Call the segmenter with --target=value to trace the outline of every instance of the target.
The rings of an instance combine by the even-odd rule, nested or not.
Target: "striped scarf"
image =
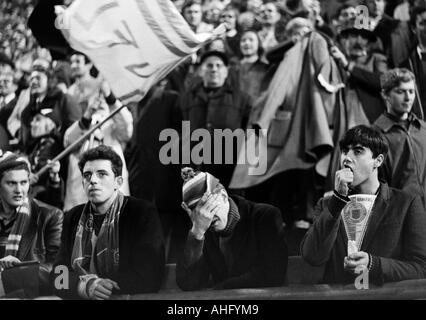
[[[94,216],[92,206],[90,202],[86,203],[79,221],[71,257],[72,265],[73,270],[81,275],[90,274],[96,274],[101,277],[110,277],[118,271],[119,263],[119,219],[120,213],[127,201],[123,194],[119,192],[111,206],[108,210],[101,226],[98,236],[96,237],[93,226]]]
[[[18,253],[20,243],[23,235],[26,230],[29,223],[30,213],[30,207],[29,202],[27,197],[24,201],[23,205],[16,208],[16,219],[14,224],[8,237],[6,246],[5,251],[5,256],[11,255],[16,257]]]

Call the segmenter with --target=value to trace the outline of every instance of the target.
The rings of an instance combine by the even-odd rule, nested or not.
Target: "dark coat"
[[[426,235],[424,231],[426,227],[426,213],[418,196],[388,187],[385,183],[381,185],[380,191],[373,206],[369,222],[362,245],[360,250],[372,255],[377,267],[374,271],[370,272],[370,282],[381,284],[381,283],[424,278],[426,277]],[[302,257],[310,264],[316,266],[326,265],[323,281],[327,283],[353,283],[355,277],[345,272],[343,258],[347,256],[347,235],[340,214],[346,203],[334,195],[333,196],[320,199],[315,209],[314,222],[302,241],[301,246]]]
[[[24,149],[27,147],[31,140],[30,133],[30,125],[33,118],[37,111],[43,108],[47,108],[48,107],[53,109],[53,113],[56,118],[60,120],[60,128],[58,128],[59,136],[61,143],[66,130],[70,125],[82,117],[82,110],[78,106],[75,99],[59,90],[60,89],[51,89],[39,105],[33,97],[31,97],[29,104],[22,112],[21,117],[22,124],[21,129],[21,144]]]
[[[410,193],[419,195],[426,207],[426,155],[425,151],[426,141],[426,123],[412,114],[408,131],[404,127],[391,119],[387,114],[383,114],[374,124],[384,135],[389,145],[389,151],[384,163],[379,173],[382,180],[386,182],[392,187],[405,190]]]
[[[51,294],[49,279],[49,275],[52,269],[53,264],[59,249],[62,229],[63,217],[62,211],[37,200],[30,200],[30,221],[28,226],[22,237],[17,255],[17,258],[21,261],[31,261],[36,260],[40,262],[39,271],[39,284],[40,294]],[[17,288],[16,277],[8,277],[8,269],[2,273],[2,278],[6,293],[23,288]],[[23,273],[20,277],[26,277]]]
[[[209,277],[212,276],[213,284],[216,289],[267,287],[280,286],[284,284],[288,259],[288,251],[284,236],[283,224],[280,211],[271,205],[253,203],[237,196],[232,196],[241,217],[226,242],[231,259],[227,259],[220,248],[221,237],[212,231],[208,230],[205,235],[205,241],[199,241],[189,235],[186,245],[185,254],[177,263],[177,285],[184,290],[196,290],[210,286]],[[186,253],[190,256],[202,250],[202,254],[199,260],[189,265]]]
[[[164,271],[164,245],[161,227],[157,212],[153,205],[146,201],[130,197],[127,197],[128,200],[120,215],[119,230],[119,248],[120,252],[118,273],[110,279],[117,282],[121,290],[113,293],[116,294],[135,294],[159,291]],[[65,298],[79,298],[77,291],[79,276],[71,267],[71,256],[78,224],[80,218],[84,207],[84,204],[72,208],[65,216],[60,249],[56,260],[54,266],[66,266],[69,270],[69,289],[59,290],[55,289],[55,293],[59,296]],[[51,278],[52,285],[54,283],[56,274],[52,271]]]

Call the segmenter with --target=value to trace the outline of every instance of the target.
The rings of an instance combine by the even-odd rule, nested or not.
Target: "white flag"
[[[124,103],[132,101],[139,101],[148,90],[187,57],[197,51],[202,44],[213,35],[196,35],[189,26],[170,0],[101,0],[91,1],[75,0],[68,9],[55,8],[58,15],[55,27],[60,28],[71,47],[78,51],[85,53],[92,61],[110,85],[115,95]]]

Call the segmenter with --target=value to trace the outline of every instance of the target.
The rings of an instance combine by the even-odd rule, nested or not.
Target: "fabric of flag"
[[[139,101],[152,85],[161,79],[186,58],[198,50],[200,46],[213,34],[195,34],[170,0],[103,0],[91,1],[75,0],[69,8],[55,7],[58,17],[55,26],[60,29],[73,49],[85,53],[91,60],[111,86],[114,94],[123,102]]]

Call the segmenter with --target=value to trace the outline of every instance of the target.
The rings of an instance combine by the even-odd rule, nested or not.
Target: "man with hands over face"
[[[337,171],[335,177],[335,189],[332,195],[321,198],[315,209],[314,222],[301,243],[301,254],[308,263],[315,266],[325,265],[323,283],[353,283],[360,270],[368,269],[370,283],[381,284],[388,282],[425,278],[426,272],[426,213],[418,195],[394,189],[378,180],[378,170],[385,160],[388,150],[388,145],[382,134],[372,128],[362,125],[350,129],[340,142],[341,156],[341,170]],[[357,247],[350,250],[352,242],[348,238],[343,219],[344,215],[352,207],[366,214],[368,221],[361,241]],[[363,198],[373,199],[371,206],[360,206],[356,199]],[[355,209],[351,214],[357,215]]]
[[[260,287],[271,287],[283,285],[286,274],[288,256],[281,215],[278,209],[269,205],[253,203],[237,196],[229,196],[224,188],[214,176],[204,172],[195,173],[192,169],[183,169],[185,183],[183,187],[183,206],[192,221],[192,227],[189,232],[182,257],[177,262],[177,284],[183,290],[198,290],[210,287],[217,289],[249,288]]]

